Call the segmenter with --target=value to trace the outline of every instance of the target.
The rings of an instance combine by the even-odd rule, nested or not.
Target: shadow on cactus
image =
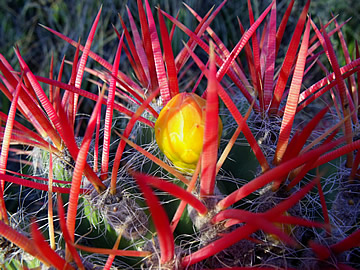
[[[54,269],[358,269],[360,236],[359,219],[359,184],[360,142],[358,135],[360,57],[357,45],[354,52],[349,52],[335,16],[319,27],[309,16],[310,0],[306,3],[297,21],[289,44],[281,44],[294,4],[291,0],[282,18],[274,0],[255,20],[250,0],[248,6],[250,24],[247,31],[238,19],[241,36],[230,52],[210,26],[227,1],[210,10],[203,18],[188,6],[184,6],[200,23],[192,30],[157,6],[155,18],[149,3],[138,0],[136,14],[127,8],[127,22],[121,17],[122,32],[114,29],[118,36],[117,50],[112,64],[91,50],[101,12],[100,8],[84,46],[48,27],[42,26],[77,49],[72,60],[62,59],[57,76],[53,74],[55,59],[51,63],[49,78],[33,74],[23,59],[19,47],[14,48],[21,68],[15,71],[0,53],[0,89],[11,102],[8,114],[1,113],[0,200],[0,261],[6,269],[36,269],[43,266]],[[188,38],[180,52],[175,56],[171,46],[175,31],[183,31]],[[339,38],[346,65],[340,67],[330,38]],[[93,76],[89,81],[99,88],[97,94],[81,88],[85,73]],[[93,106],[91,116],[82,115],[83,104]],[[62,76],[63,70],[70,67],[72,71],[67,84]],[[87,65],[89,56],[98,63],[96,67]],[[21,165],[19,171],[9,168],[14,162]],[[313,72],[323,73],[317,82]],[[284,57],[278,58],[278,50],[284,50]]]

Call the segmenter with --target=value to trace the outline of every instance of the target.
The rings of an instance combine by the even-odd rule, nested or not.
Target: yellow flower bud
[[[193,93],[180,93],[172,98],[161,111],[155,125],[155,138],[160,149],[173,163],[177,167],[183,171],[188,172],[192,172],[195,168],[201,153],[203,145],[203,141],[206,109],[206,100]],[[219,129],[219,141],[222,131],[222,123],[219,117],[218,131]]]

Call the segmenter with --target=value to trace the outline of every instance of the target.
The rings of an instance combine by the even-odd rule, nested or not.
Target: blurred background
[[[102,57],[112,62],[117,45],[117,37],[113,30],[112,24],[121,32],[120,22],[118,18],[118,14],[122,15],[127,23],[126,4],[130,9],[136,19],[137,15],[136,0],[113,1],[107,0],[102,1],[84,0],[77,1],[43,0],[0,0],[0,52],[16,70],[17,62],[13,49],[15,45],[19,46],[21,53],[33,72],[38,75],[48,76],[51,55],[54,55],[55,63],[55,75],[64,55],[70,60],[73,56],[75,49],[43,28],[39,24],[45,25],[64,34],[74,40],[81,38],[81,43],[85,43],[89,30],[101,4],[103,9],[96,35],[91,49]],[[324,1],[312,1],[310,8],[310,14],[319,26],[319,21],[326,23],[331,16],[331,12],[338,16],[337,21],[341,23],[347,19],[352,18],[342,29],[351,54],[354,49],[354,41],[360,39],[359,25],[360,1],[354,0],[341,1],[337,0]],[[230,49],[237,43],[241,36],[237,20],[238,16],[245,28],[249,28],[247,5],[247,0],[229,0],[211,25],[213,29],[220,37],[228,48]],[[159,5],[164,10],[175,17],[179,10],[179,20],[192,30],[196,28],[197,22],[184,5],[182,1],[164,0],[149,0],[150,6],[155,7]],[[306,1],[300,0],[295,2],[281,50],[286,50],[300,13]],[[217,7],[222,1],[218,0],[212,1],[184,0],[186,3],[202,16],[213,6]],[[176,30],[173,46],[175,55],[182,47],[182,40],[188,40],[181,31]],[[251,0],[256,18],[271,1]],[[290,0],[277,0],[278,18],[283,15]],[[0,110],[5,112],[9,109],[7,100],[0,92]],[[339,40],[336,38],[331,39],[337,48],[340,48]],[[69,78],[71,68],[65,70],[64,78]]]

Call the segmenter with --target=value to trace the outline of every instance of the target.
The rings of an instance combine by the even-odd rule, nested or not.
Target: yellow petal
[[[155,138],[160,149],[174,164],[176,166],[184,171],[190,172],[195,169],[197,163],[201,153],[203,145],[204,129],[205,118],[206,100],[193,93],[180,93],[170,100],[160,113],[155,125]],[[219,137],[221,136],[222,128],[222,124],[219,117]]]

